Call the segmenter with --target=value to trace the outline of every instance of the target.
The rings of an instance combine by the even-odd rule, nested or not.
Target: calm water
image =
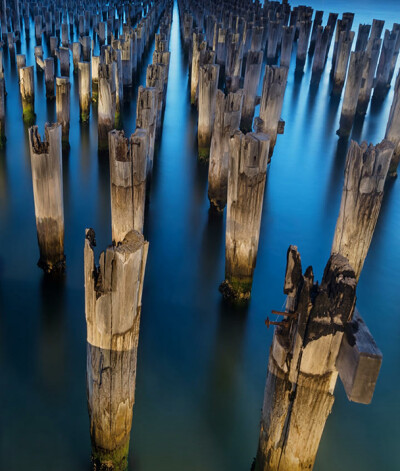
[[[251,301],[247,309],[236,310],[223,302],[217,288],[224,276],[224,218],[213,218],[208,214],[207,169],[196,161],[196,114],[189,106],[187,62],[183,55],[177,10],[175,5],[170,47],[172,54],[164,126],[156,157],[145,230],[150,247],[145,281],[130,466],[137,471],[248,471],[256,450],[268,354],[272,332],[265,329],[264,320],[271,309],[279,309],[284,302],[283,285],[287,246],[295,243],[301,252],[304,270],[311,263],[319,280],[329,256],[340,201],[347,142],[339,142],[336,133],[341,105],[329,98],[329,63],[318,87],[310,87],[310,62],[306,64],[304,77],[295,79],[292,67],[282,113],[286,123],[285,135],[279,137],[268,175],[258,258]],[[5,53],[7,100],[7,147],[0,154],[0,470],[81,471],[89,469],[90,444],[85,385],[86,331],[84,309],[83,248],[85,227],[94,227],[100,252],[111,242],[108,161],[97,156],[97,128],[96,107],[89,126],[80,124],[76,81],[72,76],[71,149],[63,159],[67,270],[65,279],[57,282],[46,278],[36,264],[38,256],[27,134],[23,123],[15,65]],[[348,402],[340,382],[336,390],[336,401],[322,440],[315,469],[319,471],[382,470],[400,469],[398,441],[400,434],[399,380],[400,376],[400,284],[398,276],[400,263],[400,181],[389,182],[374,238],[358,287],[358,305],[385,357],[373,402],[369,407]],[[398,1],[378,3],[368,0],[358,3],[347,1],[314,1],[313,8],[340,12],[355,11],[357,22],[370,22],[373,17],[387,20],[387,26],[400,19]],[[356,125],[352,138],[377,143],[383,138],[393,92],[383,103],[372,106],[364,122]],[[55,103],[46,104],[43,73],[35,71],[37,124],[43,133],[45,121],[55,120]],[[124,109],[124,130],[129,134],[134,131],[135,99]],[[33,64],[33,38],[27,50],[23,40],[22,51],[27,53],[27,65]],[[145,83],[144,66],[137,83]],[[143,65],[151,61],[151,47]]]

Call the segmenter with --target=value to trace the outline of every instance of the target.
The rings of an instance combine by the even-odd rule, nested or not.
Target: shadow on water
[[[338,198],[340,201],[341,193],[337,190],[342,186],[342,182],[344,178],[344,173],[347,151],[349,144],[349,140],[346,138],[338,138],[337,144],[334,157],[331,160],[332,163],[328,181],[325,199],[326,214],[331,214],[335,211]]]
[[[65,334],[66,329],[65,324],[66,317],[65,298],[65,275],[55,277],[44,275],[41,284],[41,295],[42,305],[40,311],[40,339],[38,343],[38,361],[40,376],[43,380],[43,384],[49,395],[57,394],[63,390],[66,384],[65,377],[67,350]]]

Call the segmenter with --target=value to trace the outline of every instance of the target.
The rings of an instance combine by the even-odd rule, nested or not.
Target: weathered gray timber
[[[150,180],[153,167],[156,132],[157,110],[157,90],[154,88],[147,88],[140,86],[138,90],[137,108],[136,115],[136,127],[147,131],[149,141],[147,151],[147,175]]]
[[[115,79],[116,71],[115,73],[116,66],[115,62],[108,64],[99,64],[99,81],[98,104],[98,147],[99,153],[108,150],[108,132],[112,130],[115,126],[116,104],[116,83]]]
[[[359,27],[358,32],[355,49],[356,52],[366,50],[367,45],[371,28],[371,25],[367,24],[360,24]]]
[[[324,12],[322,11],[317,11],[316,10],[312,29],[311,36],[309,50],[309,54],[314,54],[316,42],[317,40],[318,30],[318,26],[322,25],[323,16]]]
[[[338,135],[344,137],[349,136],[352,128],[354,119],[356,112],[359,94],[361,87],[363,73],[367,57],[365,51],[360,51],[358,52],[352,52],[351,55],[349,68],[346,85],[342,106],[339,129],[337,130]]]
[[[269,63],[274,62],[277,56],[277,51],[279,36],[279,30],[281,26],[280,21],[270,21],[268,25],[268,32],[267,55],[267,59]]]
[[[57,56],[56,55],[56,51],[58,47],[58,38],[57,36],[54,36],[50,37],[50,55],[53,57]]]
[[[309,267],[303,276],[300,256],[296,247],[292,246],[288,249],[284,291],[287,296],[287,313],[282,324],[276,327],[270,351],[262,412],[259,443],[255,467],[255,471],[303,471],[312,469],[326,421],[331,411],[334,400],[333,394],[337,378],[336,362],[342,341],[344,328],[353,315],[356,298],[356,279],[351,267],[343,256],[336,254],[331,256],[326,266],[321,284],[314,283],[313,268]]]
[[[35,212],[40,258],[38,264],[46,273],[61,272],[65,269],[64,240],[64,222],[62,170],[61,127],[57,122],[56,124],[45,124],[45,139],[41,141],[37,125],[28,129],[29,139]]]
[[[67,23],[63,23],[61,26],[61,42],[63,47],[67,48],[69,45],[69,30],[68,25]]]
[[[211,142],[208,178],[208,196],[211,208],[221,212],[226,205],[227,197],[228,174],[230,147],[230,139],[234,132],[239,129],[243,99],[243,91],[241,90],[235,93],[229,93],[226,97],[221,90],[217,90],[215,113],[215,117]]]
[[[237,33],[230,33],[227,35],[226,52],[225,72],[226,78],[226,87],[228,92],[234,92],[238,90],[240,86],[240,79],[242,74],[243,54],[243,43],[241,40],[241,36]]]
[[[20,70],[24,67],[26,67],[26,55],[24,54],[17,54],[16,58],[17,64],[17,70],[18,82],[20,79]],[[2,58],[1,59],[1,67],[3,67]]]
[[[293,26],[283,26],[282,40],[281,51],[280,62],[280,66],[289,68],[290,66],[292,50],[293,42],[294,31]]]
[[[56,106],[57,122],[62,125],[62,145],[63,149],[68,149],[70,145],[69,144],[70,115],[70,90],[71,86],[70,81],[68,77],[56,77]]]
[[[269,160],[270,162],[277,139],[278,130],[278,126],[281,115],[286,87],[288,72],[288,68],[284,67],[266,66],[264,75],[261,99],[260,108],[260,117],[262,121],[261,126],[262,132],[268,134],[270,140],[269,149]]]
[[[342,19],[338,19],[337,23],[333,53],[332,59],[331,72],[335,70],[336,65],[339,51],[339,44],[342,33],[349,33],[352,27],[353,22],[354,18],[354,13],[343,13]]]
[[[327,52],[328,43],[330,34],[330,29],[329,25],[324,28],[321,26],[317,26],[317,35],[312,70],[313,79],[319,79],[324,69]]]
[[[98,100],[98,91],[99,77],[99,73],[100,57],[98,56],[92,55],[91,62],[91,68],[92,90],[92,98],[93,102],[97,102]]]
[[[397,177],[397,170],[400,159],[400,72],[399,70],[397,77],[394,90],[394,95],[389,116],[389,118],[386,130],[385,138],[391,141],[395,145],[393,156],[389,168],[388,175],[392,177]]]
[[[370,101],[374,81],[375,73],[377,66],[382,40],[379,38],[373,37],[371,32],[371,37],[368,43],[366,51],[366,62],[364,68],[361,87],[360,90],[357,107],[357,113],[361,115],[365,115]]]
[[[51,57],[50,58],[46,58],[44,62],[45,64],[45,70],[44,68],[45,76],[46,98],[51,100],[55,98],[55,74],[54,59],[55,58]]]
[[[210,149],[212,132],[215,116],[215,109],[216,95],[218,87],[219,69],[219,65],[206,65],[200,66],[199,79],[198,117],[198,155],[200,160],[208,160]]]
[[[142,293],[148,249],[148,244],[140,233],[131,231],[118,246],[110,246],[100,256],[100,264],[96,267],[94,254],[95,234],[93,229],[87,229],[84,252],[85,295],[85,309],[87,328],[87,396],[92,448],[92,465],[95,470],[104,470],[123,471],[127,469],[127,464],[135,391],[137,356],[141,311]]]
[[[27,67],[21,67],[20,72],[19,81],[23,112],[23,119],[26,124],[31,125],[35,122],[34,100],[35,96],[34,89],[34,69],[32,65]]]
[[[376,73],[375,81],[374,86],[374,96],[379,98],[383,98],[386,94],[390,87],[390,75],[392,62],[399,32],[386,29],[385,32],[382,48]]]
[[[164,105],[164,92],[166,69],[164,65],[160,64],[149,64],[147,68],[146,75],[146,88],[154,88],[156,91],[156,136],[160,134],[162,122],[162,113]]]
[[[141,233],[143,232],[146,190],[148,139],[148,134],[146,130],[142,129],[137,129],[130,139],[126,138],[123,131],[112,130],[109,135],[110,176],[111,194],[112,240],[115,245],[123,241],[123,240],[130,231],[135,230]]]
[[[356,308],[352,320],[346,326],[336,365],[341,380],[345,389],[348,399],[355,402],[365,404],[370,404],[372,399],[382,362],[382,354],[375,342],[367,326]]]
[[[199,77],[200,65],[200,59],[201,51],[206,48],[206,43],[204,40],[204,35],[196,30],[193,33],[193,47],[192,52],[191,73],[190,78],[191,82],[190,89],[190,97],[192,105],[196,104],[197,98]]]
[[[399,56],[400,48],[400,24],[396,23],[394,23],[392,31],[393,32],[397,34],[397,40],[394,49],[394,51],[391,63],[388,81],[390,85],[393,78],[397,62]]]
[[[308,46],[312,25],[311,20],[300,21],[299,28],[299,36],[297,48],[296,61],[296,70],[303,70],[306,58]]]
[[[258,249],[259,237],[266,176],[269,146],[269,140],[267,135],[263,133],[249,133],[245,135],[236,130],[230,141],[226,229],[225,266],[225,279],[220,288],[224,296],[229,299],[244,300],[250,297],[251,290]]]
[[[383,197],[384,185],[391,159],[393,154],[394,146],[390,141],[385,140],[376,146],[368,145],[365,141],[360,145],[352,141],[347,155],[343,191],[339,215],[336,226],[332,247],[332,253],[338,253],[345,256],[355,273],[356,280],[358,281],[372,238],[379,214]]]
[[[90,62],[91,58],[91,41],[92,41],[90,36],[84,36],[78,39],[81,45],[82,57],[83,61],[88,62]]]
[[[90,90],[90,62],[78,62],[78,74],[79,94],[80,116],[80,120],[83,122],[88,122],[90,115],[90,105],[91,101]]]
[[[60,72],[61,76],[68,77],[69,77],[70,73],[70,51],[68,47],[59,47],[56,54],[59,60],[60,64]]]
[[[350,56],[352,46],[355,35],[354,31],[342,31],[340,34],[337,51],[337,58],[335,62],[334,71],[334,83],[332,93],[335,95],[340,95],[342,91],[345,82]]]
[[[241,128],[246,131],[250,131],[252,128],[252,123],[254,115],[256,103],[257,91],[260,80],[263,60],[263,51],[252,51],[250,50],[247,55],[244,82],[244,98],[241,122]]]

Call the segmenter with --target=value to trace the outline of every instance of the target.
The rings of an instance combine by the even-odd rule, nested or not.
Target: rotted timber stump
[[[129,232],[122,242],[116,246],[110,246],[100,257],[100,265],[96,267],[93,248],[95,237],[94,229],[87,229],[84,252],[85,290],[85,308],[87,328],[87,395],[92,447],[92,462],[94,471],[126,471],[135,394],[137,355],[139,335],[142,293],[148,247],[142,235],[134,231]]]
[[[336,254],[331,256],[326,266],[321,284],[314,283],[314,275],[310,266],[303,276],[300,256],[296,247],[291,246],[288,251],[284,291],[287,296],[287,311],[283,321],[276,327],[270,351],[267,376],[262,413],[258,451],[255,466],[255,471],[303,471],[312,469],[326,421],[331,411],[334,401],[334,389],[337,378],[336,360],[339,354],[345,327],[353,315],[356,298],[356,281],[354,272],[344,256]]]
[[[227,194],[230,139],[234,132],[239,129],[243,99],[243,91],[241,90],[235,93],[229,93],[226,97],[221,90],[217,90],[215,117],[211,142],[209,167],[208,178],[208,196],[211,208],[216,210],[222,212],[226,205],[227,199]]]
[[[23,121],[28,125],[32,125],[35,120],[34,100],[35,96],[34,89],[34,69],[32,65],[27,67],[22,67],[20,70],[20,90],[22,103],[23,113]]]
[[[114,61],[110,64],[99,64],[99,83],[98,106],[98,151],[101,153],[108,150],[108,132],[112,130],[115,126],[116,104],[116,82],[115,78],[116,72],[116,65]]]
[[[143,231],[146,191],[148,136],[147,130],[141,129],[137,129],[130,139],[125,138],[124,132],[115,130],[111,131],[109,135],[110,175],[111,194],[112,238],[114,244],[122,242],[125,237],[131,230],[135,230],[141,233]]]
[[[279,121],[280,121],[287,81],[288,73],[288,68],[284,67],[266,66],[263,82],[261,101],[260,106],[261,130],[268,135],[270,139],[269,152],[269,160],[270,162],[277,139]]]
[[[78,72],[79,94],[80,116],[81,121],[85,122],[89,121],[90,113],[90,105],[91,101],[90,90],[90,62],[78,62]]]
[[[29,139],[35,212],[40,258],[38,264],[45,272],[50,273],[62,272],[65,268],[64,241],[64,220],[63,197],[62,170],[61,124],[45,124],[45,141],[41,140],[37,126],[29,127]]]
[[[257,257],[266,175],[269,146],[269,137],[263,133],[249,133],[244,135],[240,131],[236,131],[230,140],[230,153],[228,183],[225,264],[225,281],[221,284],[220,289],[225,298],[235,300],[245,300],[250,297],[253,277]]]
[[[198,155],[200,160],[208,160],[209,156],[213,126],[215,117],[215,111],[216,95],[218,87],[219,69],[219,65],[208,65],[200,66],[199,79],[198,119]]]
[[[339,253],[348,259],[350,265],[355,272],[357,282],[367,255],[378,218],[381,206],[385,181],[395,146],[389,141],[385,140],[376,146],[368,145],[365,141],[360,145],[352,141],[347,155],[343,190],[339,216],[337,221],[332,248],[332,253]]]
[[[62,125],[62,145],[63,149],[69,149],[70,146],[69,141],[70,117],[70,90],[71,86],[70,81],[68,77],[56,77],[56,106],[57,122]]]

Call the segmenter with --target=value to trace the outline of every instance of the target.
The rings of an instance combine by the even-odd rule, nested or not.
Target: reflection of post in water
[[[44,276],[41,282],[41,298],[42,302],[41,313],[41,324],[40,333],[41,339],[38,343],[39,353],[39,360],[40,370],[45,382],[46,386],[50,392],[55,391],[59,392],[66,386],[65,381],[67,377],[65,374],[67,355],[65,336],[65,277],[62,275],[54,277]]]
[[[85,273],[85,307],[87,326],[87,394],[92,446],[92,461],[94,470],[126,470],[127,464],[136,378],[136,367],[141,308],[141,300],[148,246],[141,234],[132,230],[118,246],[111,246],[101,254],[99,267],[95,266],[94,258],[95,232],[89,228],[86,232],[84,255]]]

